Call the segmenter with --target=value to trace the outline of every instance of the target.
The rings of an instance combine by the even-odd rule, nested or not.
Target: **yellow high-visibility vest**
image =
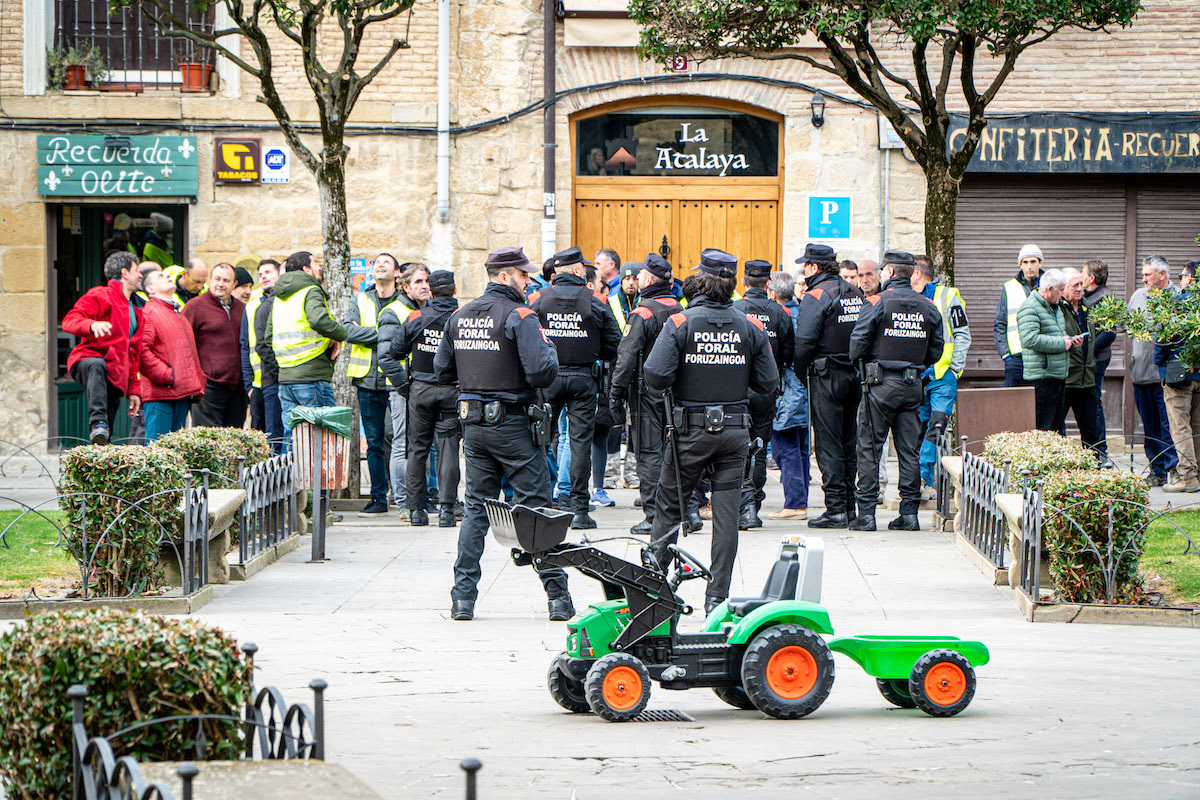
[[[933,302],[935,306],[941,314],[943,327],[944,345],[941,357],[934,365],[934,376],[939,379],[943,377],[950,365],[954,354],[954,344],[953,333],[950,322],[949,311],[952,300],[957,298],[958,302],[963,303],[960,294],[956,288],[939,285],[935,287]]]
[[[627,329],[627,321],[628,313],[623,309],[620,297],[621,293],[619,289],[609,294],[608,303],[613,312],[622,335],[624,335]]]
[[[256,297],[252,296],[246,306],[244,313],[247,323],[248,354],[253,373],[252,387],[262,389],[262,375],[261,358],[256,350],[256,332],[254,322],[255,315],[264,297],[260,294]]]
[[[295,367],[313,360],[328,348],[330,340],[316,332],[310,324],[305,313],[305,301],[309,292],[319,288],[310,285],[285,299],[276,296],[271,310],[272,346],[278,363],[281,368]]]
[[[348,376],[353,379],[365,377],[369,373],[372,362],[372,348],[366,345],[356,344],[351,344],[349,358]],[[356,296],[361,326],[377,327],[377,311],[375,303],[364,291]]]
[[[1007,344],[1011,355],[1018,355],[1023,352],[1018,330],[1017,311],[1028,296],[1030,291],[1023,284],[1015,278],[1004,283],[1004,289],[1007,300]]]

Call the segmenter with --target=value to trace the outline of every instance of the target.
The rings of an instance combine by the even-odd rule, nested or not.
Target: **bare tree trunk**
[[[331,315],[340,322],[346,318],[351,302],[350,251],[345,185],[345,169],[342,142],[326,142],[323,158],[315,175],[319,194],[324,261],[324,286],[329,295]],[[359,411],[356,391],[348,375],[349,354],[344,350],[336,362],[332,385],[336,402],[352,409],[352,433],[349,478],[349,498],[359,498],[361,483],[359,442],[357,432],[359,428]]]
[[[955,224],[960,182],[951,176],[948,163],[938,159],[931,159],[923,166],[927,185],[927,195],[925,209],[925,225],[926,251],[936,265],[941,265],[945,285],[955,285]]]

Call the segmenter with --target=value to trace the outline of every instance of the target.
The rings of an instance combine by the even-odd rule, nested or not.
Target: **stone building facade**
[[[885,248],[923,249],[923,175],[902,150],[881,149],[879,118],[834,79],[799,62],[732,61],[694,64],[673,75],[636,57],[633,24],[620,18],[621,0],[569,0],[555,26],[555,217],[544,225],[542,110],[545,37],[540,0],[448,0],[450,109],[451,135],[449,222],[439,222],[436,208],[438,0],[420,0],[412,11],[371,33],[360,63],[371,63],[398,37],[409,44],[365,92],[352,115],[347,190],[353,255],[367,260],[382,251],[458,271],[464,295],[483,288],[483,256],[497,246],[520,244],[534,257],[571,244],[613,246],[629,261],[667,245],[672,263],[684,270],[700,246],[715,245],[790,265],[812,233],[828,234],[843,258],[875,258]],[[204,91],[180,92],[177,50],[151,64],[115,63],[108,85],[72,90],[46,88],[46,51],[72,36],[118,42],[122,33],[98,14],[83,24],[89,0],[0,0],[0,402],[8,411],[0,422],[0,440],[25,441],[71,434],[70,382],[62,371],[70,341],[59,335],[58,318],[99,273],[99,260],[121,214],[138,221],[157,209],[176,218],[177,261],[196,255],[212,263],[246,253],[277,257],[321,246],[315,183],[294,158],[286,184],[227,185],[215,181],[216,138],[258,138],[262,153],[286,148],[253,78],[218,58]],[[1137,209],[1140,197],[1176,198],[1106,223],[1123,227],[1106,256],[1121,292],[1133,283],[1134,262],[1166,229],[1159,225],[1138,240],[1139,219],[1187,217],[1197,161],[1175,157],[1139,173],[1061,174],[1051,169],[972,175],[964,184],[964,237],[973,247],[958,263],[976,340],[969,367],[980,382],[995,377],[989,323],[1000,283],[1014,270],[1020,245],[1039,236],[1053,266],[1072,264],[1100,239],[1084,225],[1059,244],[1045,230],[1061,207],[1085,206],[1098,190],[1113,209]],[[1135,113],[1183,133],[1200,130],[1189,88],[1200,75],[1200,10],[1164,0],[1148,0],[1134,27],[1109,33],[1067,32],[1028,52],[991,109],[998,115],[1041,116],[1053,112],[1100,120]],[[93,193],[67,197],[47,190],[46,136],[83,137],[184,137],[194,150],[195,185],[187,194],[138,196],[96,183]],[[707,118],[731,148],[754,139],[758,154],[777,146],[771,175],[687,168],[620,176],[604,166],[589,174],[579,138],[613,130],[677,131],[670,153],[735,156],[715,140],[691,142]],[[275,74],[295,119],[312,123],[318,118],[294,47],[278,42]],[[1018,201],[1024,189],[1046,204],[1025,217]],[[814,89],[826,99],[823,126],[813,125]],[[827,226],[814,218],[824,200],[840,205]],[[623,157],[610,136],[600,146],[605,162]],[[649,143],[627,163],[644,173]],[[142,30],[137,41],[145,54],[153,36]],[[1008,217],[996,218],[1007,202],[1019,206]]]

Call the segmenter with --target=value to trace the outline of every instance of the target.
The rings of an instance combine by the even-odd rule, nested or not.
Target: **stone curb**
[[[1034,603],[1019,586],[1014,592],[1016,603],[1027,620],[1036,623],[1077,623],[1142,626],[1152,627],[1200,628],[1200,608],[1169,608],[1058,603]]]
[[[213,596],[213,588],[209,584],[190,596],[143,597],[121,598],[12,601],[0,602],[0,619],[21,620],[28,614],[35,614],[51,611],[81,611],[96,608],[111,608],[121,610],[133,610],[155,615],[186,615],[198,610],[209,603]]]
[[[244,581],[256,574],[285,555],[294,551],[299,547],[301,537],[299,533],[295,533],[286,539],[269,548],[243,564],[229,563],[229,581]]]
[[[983,575],[991,580],[995,586],[1009,586],[1009,569],[996,566],[964,536],[960,533],[955,533],[954,537],[957,547],[966,557]]]

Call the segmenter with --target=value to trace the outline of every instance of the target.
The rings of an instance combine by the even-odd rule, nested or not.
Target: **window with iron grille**
[[[55,46],[59,49],[88,45],[97,49],[103,56],[109,71],[106,84],[92,86],[97,89],[138,90],[146,87],[179,88],[196,91],[209,91],[214,53],[183,38],[166,36],[139,10],[125,7],[110,15],[107,0],[55,0]],[[213,29],[214,13],[211,7],[203,12],[195,10],[190,0],[167,0],[172,12],[181,19],[186,19],[191,29],[210,33]]]

